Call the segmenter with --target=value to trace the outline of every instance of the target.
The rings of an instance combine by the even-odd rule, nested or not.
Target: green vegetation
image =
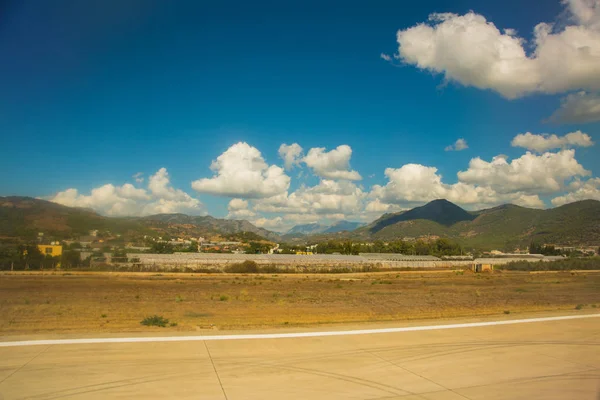
[[[140,323],[143,325],[148,326],[152,326],[165,327],[169,324],[169,320],[161,316],[155,315],[153,316],[147,317],[143,319]]]
[[[151,248],[150,252],[152,253],[161,254],[170,254],[174,253],[174,249],[173,245],[167,242],[162,242],[156,241],[158,242],[153,242]]]
[[[534,262],[522,261],[516,261],[495,268],[502,269],[512,271],[558,271],[581,270],[600,270],[600,257],[592,257],[588,258],[567,258],[560,260],[548,262],[538,261]]]
[[[472,217],[466,218],[464,210],[446,205],[450,215],[441,218],[436,212],[438,206],[429,204],[414,213],[410,211],[385,215],[365,227],[358,229],[345,236],[349,239],[364,241],[370,239],[387,241],[405,237],[418,237],[432,235],[447,237],[462,244],[466,248],[488,250],[497,249],[511,252],[516,247],[526,248],[532,240],[539,243],[570,245],[571,244],[597,244],[600,240],[600,201],[585,200],[546,210],[531,209],[509,204],[485,210],[468,213]]]
[[[347,254],[372,253],[397,253],[409,255],[428,255],[441,256],[460,255],[465,253],[462,247],[456,242],[446,238],[440,238],[430,241],[419,240],[412,242],[400,240],[395,240],[388,242],[377,240],[371,243],[356,243],[346,240],[347,241],[332,240],[318,244],[316,248],[316,252],[322,254],[330,254],[334,253]]]
[[[245,262],[232,264],[224,268],[225,272],[232,273],[255,273],[259,272],[259,268],[256,262],[250,260],[246,260]]]

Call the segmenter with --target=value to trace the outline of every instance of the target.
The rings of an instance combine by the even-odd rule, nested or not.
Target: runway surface
[[[177,399],[423,399],[597,399],[600,388],[600,317],[574,319],[548,320],[513,324],[483,324],[445,329],[417,329],[348,335],[293,337],[265,337],[258,339],[100,343],[45,344],[0,347],[0,399],[108,399],[112,398]]]

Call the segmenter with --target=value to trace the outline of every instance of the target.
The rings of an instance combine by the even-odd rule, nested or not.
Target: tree
[[[81,258],[81,253],[77,251],[73,250],[66,250],[62,252],[61,261],[61,266],[64,268],[76,268],[82,265]]]
[[[127,256],[125,249],[120,248],[114,250],[111,256],[111,261],[114,262],[126,262],[128,261]]]
[[[151,248],[150,253],[163,254],[170,254],[174,253],[174,250],[173,245],[167,242],[153,242]]]
[[[542,245],[539,244],[532,240],[529,246],[529,254],[541,254],[543,250],[543,249]]]
[[[19,253],[20,260],[24,265],[24,269],[38,269],[43,268],[44,256],[40,251],[36,244],[28,244],[24,245],[19,245],[18,249]]]

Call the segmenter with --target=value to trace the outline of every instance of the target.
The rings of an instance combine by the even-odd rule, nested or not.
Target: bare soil
[[[39,273],[0,273],[0,336],[39,333],[182,331],[194,331],[208,329],[241,329],[317,325],[322,324],[455,317],[573,309],[590,310],[600,307],[600,272],[562,272],[550,274],[539,274],[523,272],[500,272],[479,274],[447,272],[426,273],[422,272],[325,275],[229,275],[122,273],[72,273],[59,271]],[[177,325],[164,328],[142,326],[139,321],[151,315],[162,316]]]

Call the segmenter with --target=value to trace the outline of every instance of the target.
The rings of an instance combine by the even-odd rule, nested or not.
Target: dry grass
[[[51,332],[113,332],[167,330],[231,329],[367,321],[376,321],[499,314],[543,310],[573,309],[580,304],[586,309],[600,304],[600,273],[580,273],[534,274],[518,272],[486,274],[416,273],[324,275],[225,275],[111,273],[50,273],[0,273],[0,335]],[[142,326],[139,321],[153,315],[163,316],[178,325],[175,327],[157,328]]]

